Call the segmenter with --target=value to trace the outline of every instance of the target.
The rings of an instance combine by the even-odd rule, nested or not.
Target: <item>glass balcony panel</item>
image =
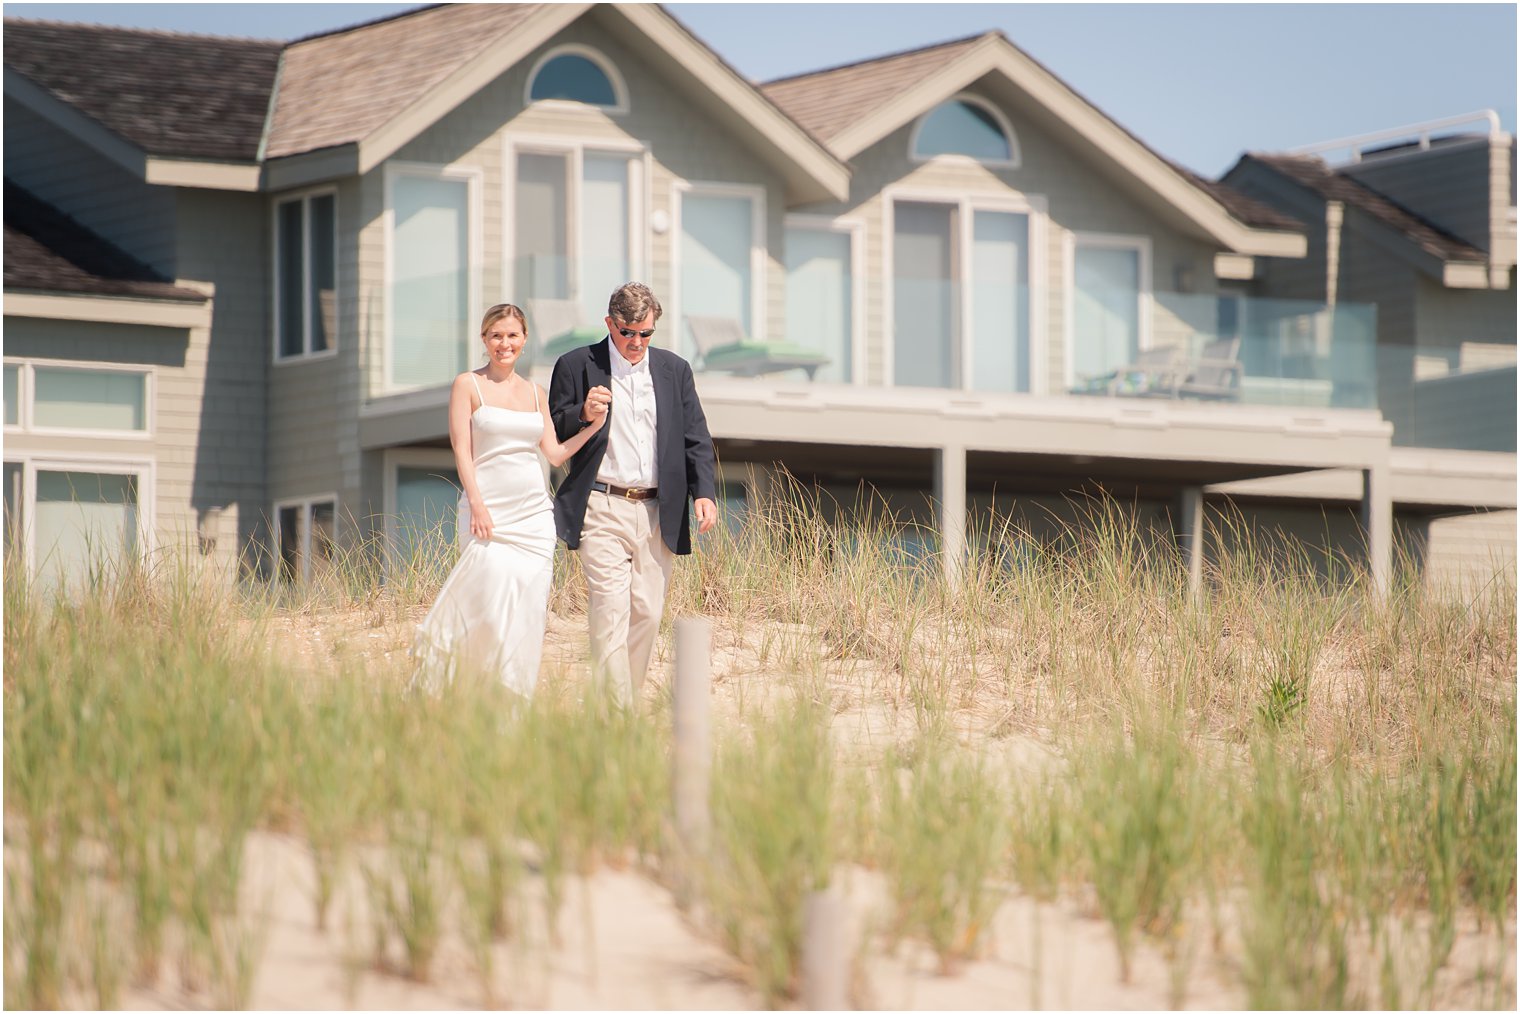
[[[1242,296],[1161,292],[1152,296],[1151,345],[1127,363],[1076,388],[1077,392],[1170,397],[1214,402],[1318,408],[1376,408],[1374,349],[1376,330],[1375,307],[1359,304],[1341,304],[1333,308],[1311,301],[1260,299]]]

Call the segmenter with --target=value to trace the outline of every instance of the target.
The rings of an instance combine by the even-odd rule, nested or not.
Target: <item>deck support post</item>
[[[939,512],[938,521],[942,560],[946,581],[952,585],[958,584],[964,571],[966,544],[967,476],[966,447],[952,444],[936,449],[934,455],[935,498]]]
[[[1384,460],[1362,470],[1363,494],[1360,507],[1360,518],[1367,547],[1369,574],[1373,590],[1379,595],[1387,594],[1390,580],[1392,553],[1392,505],[1390,465]]]

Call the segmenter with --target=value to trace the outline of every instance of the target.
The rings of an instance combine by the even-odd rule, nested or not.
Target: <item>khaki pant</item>
[[[585,514],[579,553],[587,583],[593,678],[621,704],[630,704],[640,693],[659,629],[665,594],[675,557],[660,538],[657,499],[639,502],[592,490]]]

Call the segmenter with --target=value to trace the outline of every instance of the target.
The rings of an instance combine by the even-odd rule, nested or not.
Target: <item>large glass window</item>
[[[445,569],[451,558],[447,549],[455,544],[460,486],[457,471],[452,467],[397,466],[396,476],[395,549],[400,562],[423,567],[436,565]]]
[[[1030,290],[1029,277],[1030,215],[1025,212],[979,208],[970,203],[896,201],[893,205],[893,381],[898,385],[960,388],[1024,393],[1031,389]]]
[[[147,427],[146,402],[146,374],[33,366],[33,387],[32,426],[43,428],[144,432]]]
[[[4,368],[4,425],[9,426],[19,425],[19,379],[20,369],[18,365],[6,364]]]
[[[573,101],[606,108],[619,108],[618,90],[608,72],[598,61],[580,53],[569,52],[551,56],[534,74],[530,87],[530,101],[555,99]]]
[[[18,462],[4,462],[4,557],[7,567],[13,562],[14,555],[22,545],[22,528],[24,521],[22,506],[24,502],[24,466]]]
[[[970,386],[978,390],[1018,392],[1030,391],[1030,343],[1028,303],[1028,278],[1029,220],[1026,214],[979,210],[973,214],[971,315],[972,373]]]
[[[709,328],[721,321],[725,330],[735,325],[743,336],[756,337],[751,305],[756,281],[753,276],[755,200],[749,196],[698,192],[684,193],[681,206],[680,268],[680,305],[685,323],[682,340],[694,343],[686,346],[687,355],[699,355],[710,347]]]
[[[1014,161],[1015,148],[1010,134],[991,109],[978,102],[961,99],[952,99],[935,108],[921,122],[915,137],[913,155],[921,159],[946,154],[965,155],[983,162],[1006,163]]]
[[[336,557],[335,502],[331,500],[318,500],[280,506],[277,511],[277,535],[279,542],[280,576],[288,580],[310,580],[323,574],[331,565]]]
[[[39,469],[36,473],[35,507],[31,521],[35,543],[35,560],[39,578],[44,584],[71,586],[102,568],[113,566],[137,553],[140,526],[138,516],[138,478],[133,474]]]
[[[599,329],[611,291],[634,276],[632,254],[634,157],[626,153],[572,150],[559,152],[520,151],[516,158],[513,298],[527,309],[534,346],[545,344],[576,327]]]
[[[395,387],[419,387],[445,384],[466,367],[468,358],[477,347],[473,336],[470,276],[470,196],[468,180],[398,173],[394,178],[391,192],[393,220],[390,255],[391,281],[391,336],[389,385]]]
[[[1105,375],[1134,360],[1140,348],[1141,312],[1141,251],[1137,246],[1085,243],[1079,238],[1074,250],[1071,358],[1075,380]]]
[[[814,376],[816,380],[847,381],[852,377],[853,295],[852,246],[850,232],[829,229],[793,226],[786,231],[787,294],[786,299],[787,341],[817,350],[829,358],[828,364],[819,368]]]
[[[278,203],[275,217],[277,262],[277,356],[282,359],[324,352],[334,347],[336,339],[336,241],[335,196],[329,193],[308,196]]]
[[[894,384],[905,386],[950,387],[958,374],[958,343],[956,339],[960,288],[955,283],[954,259],[956,207],[949,205],[898,202],[894,208],[894,292],[893,309],[894,357]]]

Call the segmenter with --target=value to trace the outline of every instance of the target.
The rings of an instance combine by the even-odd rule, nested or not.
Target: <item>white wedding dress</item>
[[[470,532],[470,505],[462,493],[459,501],[457,527],[460,556],[427,616],[418,627],[413,652],[418,664],[413,683],[434,691],[464,674],[496,680],[509,689],[528,698],[535,689],[543,645],[556,535],[551,506],[538,448],[544,429],[535,387],[535,409],[529,412],[481,404],[470,417],[476,482],[493,524],[490,540],[476,539]]]

